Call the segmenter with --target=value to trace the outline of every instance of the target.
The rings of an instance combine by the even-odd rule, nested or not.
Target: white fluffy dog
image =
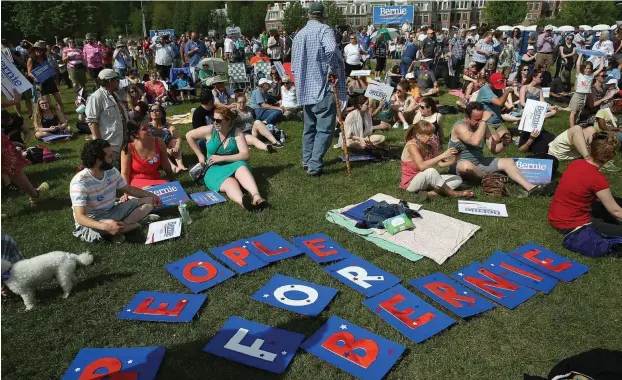
[[[87,252],[77,255],[72,253],[59,251],[55,251],[27,259],[21,260],[13,264],[5,260],[2,260],[2,274],[10,268],[10,275],[9,279],[2,282],[13,292],[21,296],[28,311],[34,307],[35,299],[35,287],[41,283],[55,277],[64,291],[63,298],[67,298],[71,292],[72,288],[78,281],[74,273],[78,264],[85,265],[90,265],[93,261],[93,256]]]

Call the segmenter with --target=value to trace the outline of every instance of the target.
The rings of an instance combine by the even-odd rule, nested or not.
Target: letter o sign
[[[191,262],[184,266],[183,272],[183,276],[186,280],[197,283],[205,282],[210,280],[214,278],[218,273],[217,268],[210,263],[202,262]],[[206,273],[201,275],[197,275],[193,273],[193,269],[197,267],[202,268]]]
[[[319,295],[316,289],[308,286],[302,285],[285,285],[275,289],[273,294],[278,301],[286,305],[296,307],[304,306],[312,304],[318,299]],[[294,300],[287,297],[285,293],[295,291],[305,293],[307,296],[307,298],[299,300]]]

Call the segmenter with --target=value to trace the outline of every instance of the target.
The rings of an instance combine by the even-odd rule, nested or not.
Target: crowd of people
[[[88,33],[81,46],[69,37],[49,47],[44,41],[22,42],[15,48],[3,39],[2,58],[13,61],[33,83],[33,90],[2,102],[3,108],[15,106],[19,115],[2,112],[2,184],[23,189],[34,205],[50,185],[33,186],[23,172],[26,161],[20,151],[32,134],[26,125],[31,119],[36,139],[82,131],[88,136],[81,154],[82,166],[69,185],[76,227],[73,235],[87,242],[106,240],[123,241],[123,234],[159,218],[151,212],[160,205],[158,198],[144,188],[169,181],[189,170],[194,179],[201,178],[208,189],[223,193],[246,210],[265,209],[268,200],[261,194],[248,161],[251,147],[271,154],[284,147],[285,135],[278,127],[280,121],[302,120],[302,167],[309,176],[323,175],[324,157],[337,135],[351,153],[381,153],[386,144],[385,131],[395,128],[405,129],[399,187],[423,200],[440,195],[459,198],[473,198],[475,191],[461,188],[464,182],[503,188],[510,179],[522,188],[521,197],[553,196],[549,216],[551,226],[566,234],[590,222],[605,236],[622,236],[622,201],[614,196],[601,170],[617,171],[612,161],[620,147],[622,103],[618,87],[622,62],[620,30],[590,34],[578,28],[574,33],[554,33],[551,26],[540,28],[526,39],[519,28],[507,34],[483,27],[457,31],[454,36],[428,28],[397,36],[371,35],[365,26],[356,32],[325,24],[323,3],[309,5],[309,20],[301,30],[264,32],[250,39],[234,34],[221,40],[185,32],[179,39],[165,35],[131,41],[120,36],[114,44]],[[556,172],[560,161],[571,161],[558,182],[542,185],[529,183],[513,159],[496,157],[514,143],[528,157],[551,160]],[[272,65],[270,71],[254,82],[254,88],[232,88],[204,59],[218,54],[231,63],[244,62],[249,68],[261,61]],[[559,110],[569,111],[568,129],[557,136],[545,130],[523,133],[516,128],[529,99],[548,103],[546,118],[560,118]],[[199,103],[191,115],[192,129],[184,136],[167,115],[166,107],[186,97],[197,96]],[[61,81],[75,91],[79,125],[69,126],[59,91]],[[395,91],[381,100],[365,97],[366,88],[373,79],[391,85]],[[57,75],[39,84],[31,70],[47,61],[56,61]],[[194,153],[199,164],[186,166],[181,153],[185,143]],[[464,116],[445,131],[444,114],[464,112]],[[446,92],[457,97],[456,105],[439,105],[438,96]],[[291,63],[291,69],[284,74],[277,63]],[[87,73],[97,86],[87,89]],[[171,77],[172,68],[187,68]],[[437,168],[448,168],[448,174],[441,174]]]

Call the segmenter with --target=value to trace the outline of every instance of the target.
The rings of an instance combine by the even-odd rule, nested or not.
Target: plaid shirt
[[[465,38],[463,37],[455,37],[451,40],[450,44],[452,45],[452,49],[451,53],[453,57],[457,59],[460,59],[464,58],[465,52]]]
[[[336,73],[338,77],[337,83],[339,99],[342,103],[346,101],[346,82],[343,62],[332,31],[329,26],[316,20],[309,20],[304,28],[296,34],[293,42],[292,57],[292,71],[295,77],[297,97],[300,105],[310,105],[318,103],[333,89],[328,79],[329,73]]]

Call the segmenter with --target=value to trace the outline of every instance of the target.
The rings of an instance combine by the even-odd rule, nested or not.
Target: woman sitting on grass
[[[567,234],[584,225],[589,224],[600,234],[610,237],[622,237],[622,198],[616,198],[612,194],[608,180],[599,170],[603,165],[614,158],[620,146],[620,142],[614,133],[607,132],[597,132],[593,136],[590,146],[591,155],[586,159],[578,159],[569,164],[561,178],[549,208],[548,218],[551,225],[563,234]]]
[[[128,110],[132,110],[136,107],[139,102],[147,102],[147,96],[135,85],[130,85],[127,91],[127,95],[126,99],[127,105]]]
[[[243,132],[233,126],[236,115],[233,111],[218,104],[215,109],[212,124],[189,131],[186,135],[187,142],[198,158],[200,163],[208,166],[204,179],[206,186],[211,190],[225,192],[230,199],[248,210],[267,206],[267,202],[260,194],[248,163],[246,162],[249,158],[249,150]],[[196,142],[200,140],[206,140],[207,159]],[[244,194],[243,189],[249,193]]]
[[[238,93],[236,96],[235,111],[237,115],[234,122],[234,126],[240,129],[244,134],[247,144],[261,150],[271,153],[275,153],[276,151],[275,147],[282,148],[283,144],[278,140],[274,136],[267,128],[265,123],[259,120],[255,120],[252,108],[248,107],[245,93]],[[268,140],[269,144],[266,144],[260,140],[260,136]],[[220,106],[228,107],[219,102]]]
[[[358,151],[364,151],[369,150],[384,144],[385,136],[381,135],[373,135],[372,132],[376,129],[373,125],[372,117],[367,99],[367,97],[356,95],[350,98],[350,103],[353,109],[346,117],[344,121],[344,131],[347,138],[346,143],[349,150]]]
[[[33,113],[33,122],[35,129],[35,137],[40,140],[46,136],[64,134],[71,134],[72,132],[64,115],[60,109],[54,109],[51,105],[49,96],[41,96],[38,101]]]
[[[416,123],[422,120],[430,123],[436,128],[434,133],[438,140],[440,147],[442,147],[444,139],[443,126],[443,115],[439,113],[436,102],[430,97],[424,97],[422,102],[420,103],[419,108],[413,120],[413,123]]]
[[[183,163],[181,149],[181,138],[174,125],[168,126],[166,122],[166,113],[163,107],[158,104],[153,104],[149,110],[149,116],[150,120],[149,127],[152,135],[163,140],[167,148],[167,151],[176,167],[172,169],[176,173],[188,170]]]
[[[131,140],[122,151],[121,158],[121,174],[124,180],[131,186],[143,189],[147,187],[166,183],[174,180],[174,176],[167,151],[164,141],[153,136],[149,127],[141,116],[135,119],[128,121],[127,127]],[[167,176],[167,180],[161,179],[160,169],[164,170]]]
[[[392,128],[399,128],[400,124],[403,125],[404,129],[408,129],[409,125],[407,120],[411,120],[418,106],[416,100],[408,94],[410,89],[408,81],[404,80],[400,80],[394,93],[391,98],[391,108],[395,122]]]
[[[526,80],[526,85],[520,87],[519,105],[517,110],[508,114],[502,115],[503,120],[517,123],[521,121],[522,113],[528,100],[533,100],[541,102],[546,102],[543,91],[541,87],[542,83],[542,72],[532,72],[527,75]],[[556,115],[558,107],[549,105],[548,109],[545,115],[545,118],[549,118]]]
[[[451,197],[462,197],[471,198],[475,196],[472,190],[458,192],[454,190],[462,184],[461,176],[455,175],[441,175],[433,166],[448,167],[455,164],[460,153],[453,147],[441,154],[437,138],[435,134],[435,125],[423,120],[414,124],[407,130],[405,138],[406,144],[401,157],[401,182],[399,187],[409,192],[416,192],[420,200],[424,200],[429,197],[434,197],[440,194]]]

